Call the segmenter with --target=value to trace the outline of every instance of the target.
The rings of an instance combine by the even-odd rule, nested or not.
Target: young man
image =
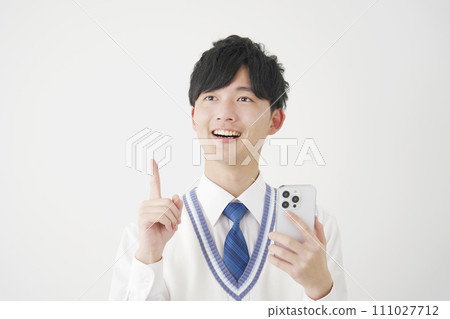
[[[266,184],[259,170],[260,147],[256,152],[249,151],[269,135],[275,134],[282,126],[285,119],[284,107],[286,103],[288,84],[283,78],[284,69],[274,56],[267,56],[261,45],[253,43],[250,39],[234,35],[214,43],[214,47],[205,52],[195,66],[191,78],[189,97],[192,108],[192,122],[205,154],[220,154],[219,159],[206,159],[204,173],[197,187],[185,193],[182,200],[177,194],[170,198],[161,198],[158,166],[152,159],[153,171],[151,182],[150,199],[142,202],[137,223],[132,223],[125,229],[119,249],[111,287],[110,300],[341,300],[347,297],[338,229],[334,219],[318,208],[322,223],[316,217],[315,229],[311,229],[298,217],[289,213],[285,216],[304,234],[305,242],[301,243],[274,230],[276,208],[276,189]],[[140,243],[138,249],[131,248],[121,256],[136,240]],[[287,247],[271,244],[271,240]]]

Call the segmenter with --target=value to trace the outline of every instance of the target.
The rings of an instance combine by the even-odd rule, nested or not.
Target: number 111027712
[[[381,305],[373,305],[373,315],[377,316],[378,315],[382,316],[387,315],[391,316],[394,315],[400,315],[411,316],[416,315],[421,316],[419,315],[426,316],[438,316],[438,306],[395,306],[387,305],[389,306]]]

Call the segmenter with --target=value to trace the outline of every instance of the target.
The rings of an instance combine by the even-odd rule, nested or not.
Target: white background
[[[189,116],[190,107],[187,95],[190,74],[201,53],[212,46],[212,42],[234,33],[262,43],[286,68],[286,79],[292,86],[288,102],[286,123],[276,138],[297,138],[299,145],[289,147],[289,165],[280,167],[278,148],[267,144],[262,155],[270,165],[261,168],[266,181],[273,186],[292,183],[312,183],[318,189],[318,203],[337,217],[343,242],[345,270],[352,276],[347,279],[350,300],[448,300],[450,258],[448,253],[450,198],[449,142],[450,4],[446,1],[378,1],[371,7],[372,1],[78,1],[84,11],[73,1],[1,1],[0,9],[0,300],[107,300],[116,250],[124,227],[136,218],[140,202],[148,197],[150,176],[125,166],[125,141],[135,133],[147,127],[171,136],[172,161],[161,169],[162,195],[182,194],[196,182],[202,171],[201,166],[192,166],[192,140],[195,136]],[[305,138],[314,138],[327,166],[318,166],[311,160],[300,167],[293,164]]]

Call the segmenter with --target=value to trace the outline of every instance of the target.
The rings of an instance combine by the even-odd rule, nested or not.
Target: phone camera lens
[[[282,207],[285,208],[289,207],[289,203],[286,201],[285,200],[282,204]]]
[[[288,191],[284,191],[282,194],[283,197],[285,198],[289,197],[290,193]]]
[[[299,197],[297,196],[293,196],[292,200],[295,204],[296,203],[299,201]]]

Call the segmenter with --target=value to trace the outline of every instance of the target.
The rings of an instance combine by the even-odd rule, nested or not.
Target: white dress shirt
[[[220,285],[214,279],[206,265],[205,257],[201,254],[198,241],[194,234],[192,224],[184,204],[182,215],[182,222],[178,230],[167,244],[161,260],[153,264],[145,265],[134,257],[138,247],[138,227],[136,222],[131,222],[124,230],[117,254],[113,274],[109,300],[168,300],[182,298],[186,300],[234,300],[231,296],[225,293]],[[247,207],[248,211],[240,222],[240,227],[246,241],[250,257],[255,247],[263,215],[264,200],[266,191],[264,179],[260,173],[255,182],[237,198],[220,187],[203,175],[196,190],[198,200],[203,212],[207,226],[221,258],[223,258],[224,243],[227,235],[234,223],[221,213],[230,201],[239,201]],[[269,300],[273,298],[277,300],[311,300],[303,291],[303,287],[297,283],[285,273],[266,261],[257,284],[241,300]],[[333,287],[330,293],[321,300],[346,300],[345,276],[342,267],[342,255],[338,229],[335,219],[318,206],[319,218],[324,225],[325,233],[327,240],[328,266],[333,279]],[[196,269],[204,266],[197,274],[198,280],[205,283],[205,287],[196,291],[196,285],[188,278],[195,277]],[[280,294],[273,292],[274,285],[279,286]],[[281,282],[286,282],[286,287],[281,286]],[[208,289],[212,290],[208,294],[204,291]],[[181,293],[185,288],[190,291]],[[272,293],[265,293],[269,288]],[[183,227],[185,231],[178,234]],[[291,295],[285,291],[293,291]],[[263,287],[269,284],[273,287]]]

